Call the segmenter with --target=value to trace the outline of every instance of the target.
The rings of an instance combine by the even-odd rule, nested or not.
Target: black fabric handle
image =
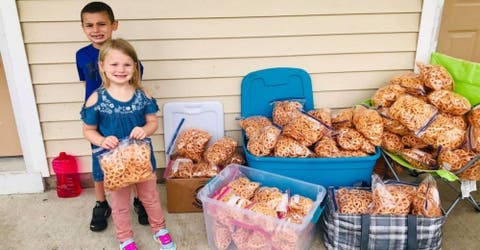
[[[408,215],[407,222],[407,249],[410,250],[417,250],[418,245],[417,244],[417,216],[413,215]]]
[[[361,217],[361,235],[360,250],[368,250],[369,235],[370,223],[370,218],[371,220],[370,214],[362,214]]]

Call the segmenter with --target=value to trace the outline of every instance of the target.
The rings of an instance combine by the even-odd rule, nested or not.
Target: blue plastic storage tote
[[[261,115],[271,117],[273,106],[272,102],[275,101],[289,99],[299,99],[304,100],[304,110],[310,110],[314,108],[311,80],[309,74],[302,69],[294,68],[270,68],[249,73],[242,81],[241,90],[241,113],[242,117],[247,117],[257,115]]]
[[[249,168],[250,167],[321,185],[326,186],[350,186],[358,182],[370,183],[371,175],[376,162],[380,155],[380,151],[378,147],[374,155],[363,157],[335,158],[293,158],[271,157],[258,157],[249,153],[246,147],[247,141],[243,133],[243,148]],[[296,99],[304,100],[304,110],[308,111],[314,109],[313,94],[311,80],[309,74],[302,69],[294,68],[270,68],[249,73],[242,79],[241,94],[241,114],[244,118],[256,115],[262,115],[267,117],[271,117],[273,107],[272,102],[277,100]]]

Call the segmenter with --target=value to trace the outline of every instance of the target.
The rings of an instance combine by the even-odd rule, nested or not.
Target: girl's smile
[[[100,67],[102,68],[105,73],[106,77],[109,79],[111,84],[128,84],[133,75],[136,65],[132,58],[118,50],[113,49],[109,52],[104,61],[100,63]]]

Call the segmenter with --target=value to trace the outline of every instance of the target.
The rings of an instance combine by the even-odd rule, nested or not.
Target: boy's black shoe
[[[148,216],[144,207],[140,200],[136,197],[134,197],[134,201],[133,203],[134,209],[138,216],[138,220],[139,224],[144,225],[149,225]]]
[[[107,225],[107,219],[111,214],[111,209],[107,201],[106,200],[102,202],[96,201],[95,207],[93,209],[92,218],[90,224],[90,230],[96,232],[106,229]]]

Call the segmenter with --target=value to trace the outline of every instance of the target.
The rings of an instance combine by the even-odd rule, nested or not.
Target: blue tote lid
[[[252,72],[248,74],[243,78],[241,86],[241,113],[242,117],[247,117],[257,115],[262,115],[268,117],[272,117],[273,101],[293,99],[302,100],[304,103],[304,110],[308,111],[314,108],[311,80],[309,75],[305,70],[298,68],[292,68],[280,67],[278,68],[270,68]]]

